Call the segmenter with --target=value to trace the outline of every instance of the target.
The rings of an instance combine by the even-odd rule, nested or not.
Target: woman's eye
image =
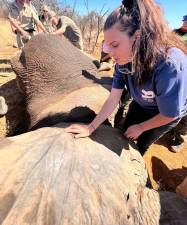
[[[111,47],[116,48],[118,47],[118,45],[114,45]]]

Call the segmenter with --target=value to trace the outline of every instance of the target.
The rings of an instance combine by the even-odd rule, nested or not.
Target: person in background
[[[48,6],[44,5],[42,8],[42,13],[39,18],[46,30],[50,33],[54,30],[52,25],[50,11]]]
[[[26,4],[33,9],[36,14],[37,16],[38,14],[36,8],[33,6],[32,1],[33,0],[26,0]],[[17,42],[13,44],[13,46],[14,48],[18,48],[18,46]],[[12,30],[15,34],[15,29],[16,31],[15,27],[11,26],[12,28]],[[39,30],[37,26],[37,32]]]
[[[13,27],[15,34],[16,32],[17,45],[19,49],[23,48],[24,44],[27,43],[30,38],[35,35],[35,23],[43,32],[47,32],[45,28],[39,20],[38,16],[37,15],[33,9],[26,3],[26,0],[16,0],[10,4],[9,9],[9,14],[8,18],[12,27]]]
[[[62,36],[60,35],[64,35],[73,45],[81,50],[83,50],[83,44],[82,35],[80,30],[73,20],[66,16],[57,16],[55,12],[52,11],[51,13],[52,19],[51,21],[53,26],[56,28],[56,32],[55,30],[52,34]]]
[[[182,37],[182,38],[185,42],[187,45],[187,15],[183,16],[183,21],[182,19],[183,22],[181,27],[177,29],[176,29],[173,31]]]
[[[118,105],[125,87],[127,88],[133,100],[130,104],[124,121],[123,130],[125,137],[136,141],[140,153],[143,155],[149,146],[169,131],[176,127],[187,114],[187,49],[183,41],[175,34],[171,31],[166,22],[160,9],[153,0],[141,1],[143,0],[123,0],[122,5],[111,13],[106,20],[104,27],[104,40],[108,47],[110,55],[116,62],[111,92],[99,113],[89,125],[73,124],[66,128],[66,131],[75,134],[75,138],[86,137],[90,135],[105,121]]]
[[[64,16],[57,16],[55,12],[51,11],[51,13],[52,19],[51,19],[53,27],[58,30],[52,32],[52,34],[61,36],[63,35],[77,48],[83,52],[86,56],[90,58],[90,59],[97,68],[98,70],[100,67],[100,62],[94,57],[84,51],[82,35],[80,30],[77,26],[73,20],[68,17]]]

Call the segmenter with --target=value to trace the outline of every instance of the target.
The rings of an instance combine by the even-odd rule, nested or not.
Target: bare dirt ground
[[[161,145],[153,144],[150,148],[146,153],[144,157],[149,174],[152,186],[156,189],[160,189],[164,190],[175,191],[177,186],[187,177],[187,139],[184,144],[183,149],[178,153],[173,153],[167,148]],[[15,74],[11,70],[10,64],[9,63],[9,59],[19,51],[17,49],[12,47],[15,40],[15,36],[12,32],[9,23],[6,21],[0,21],[0,28],[1,32],[0,41],[0,89],[9,81],[15,78]],[[0,121],[0,137],[4,136],[6,132],[6,118],[1,116]],[[95,51],[94,56],[98,58],[100,57],[100,44],[98,44]],[[12,91],[12,96],[15,96],[14,91]],[[187,190],[187,185],[183,188]],[[111,72],[107,75],[111,76]],[[13,104],[17,104],[15,101]],[[100,42],[102,39],[100,37]]]

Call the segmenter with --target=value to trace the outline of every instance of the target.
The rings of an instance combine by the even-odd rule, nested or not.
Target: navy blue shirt
[[[160,58],[157,62],[151,79],[147,82],[141,86],[137,86],[136,78],[136,74],[129,74],[127,71],[128,64],[121,66],[117,64],[115,65],[115,69],[112,87],[118,89],[122,89],[126,86],[128,86],[131,96],[139,105],[148,110],[151,114],[155,115],[159,113],[166,116],[171,117],[175,117],[180,118],[187,114],[187,57],[180,49],[176,48],[172,48],[168,51],[168,55],[166,60]]]

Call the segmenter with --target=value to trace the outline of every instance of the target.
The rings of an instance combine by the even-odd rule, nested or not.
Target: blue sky
[[[162,7],[164,11],[165,16],[170,25],[171,28],[176,28],[180,27],[181,23],[182,17],[187,14],[187,0],[156,0],[156,2],[160,4]],[[103,0],[88,0],[89,5],[89,9],[92,10],[100,11],[101,7],[105,4],[105,9],[108,9],[109,7],[110,11],[111,11],[117,7],[121,2],[122,1],[114,0],[109,0],[111,1]],[[81,14],[85,14],[86,12],[86,8],[84,2],[86,1],[82,0],[76,0],[75,1],[76,1],[76,10]],[[66,0],[67,1],[59,0],[57,1],[66,2],[66,4],[73,5],[74,1],[75,0]]]

